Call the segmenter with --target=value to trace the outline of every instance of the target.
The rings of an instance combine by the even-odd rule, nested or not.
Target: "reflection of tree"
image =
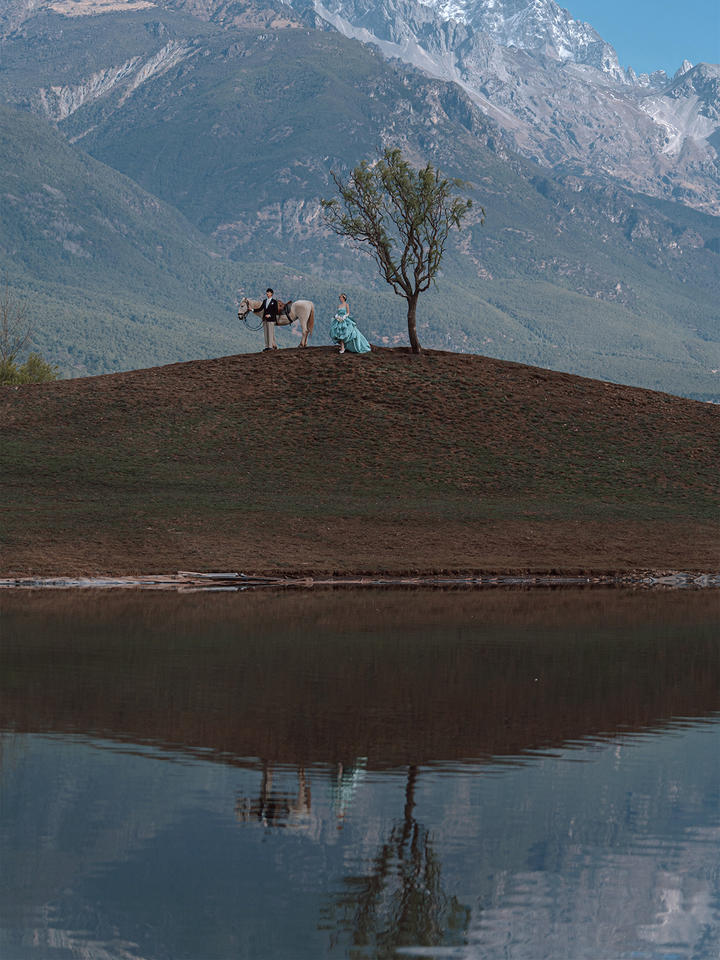
[[[348,956],[395,957],[398,947],[453,945],[463,944],[471,910],[443,890],[440,862],[433,848],[429,831],[414,818],[417,766],[408,768],[403,819],[394,824],[387,839],[372,860],[370,874],[344,878],[345,889],[334,896],[325,914],[323,925],[332,930],[333,946],[349,937]]]

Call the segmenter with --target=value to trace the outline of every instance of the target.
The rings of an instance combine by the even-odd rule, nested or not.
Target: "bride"
[[[349,352],[362,353],[369,352],[371,347],[368,341],[358,328],[350,313],[348,301],[346,295],[341,292],[338,309],[331,323],[330,334],[333,341],[339,344],[339,353]]]

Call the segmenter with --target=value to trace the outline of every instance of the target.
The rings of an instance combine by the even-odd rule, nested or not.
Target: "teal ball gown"
[[[346,307],[341,307],[336,314],[331,322],[330,333],[332,340],[337,343],[344,342],[347,351],[358,353],[370,352],[371,348],[369,342],[359,330],[355,322]]]

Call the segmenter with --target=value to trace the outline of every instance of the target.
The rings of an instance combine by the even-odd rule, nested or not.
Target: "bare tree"
[[[0,363],[11,364],[25,348],[31,340],[34,333],[35,326],[29,315],[29,309],[27,301],[18,298],[10,288],[9,282],[5,279],[0,296]]]
[[[462,198],[455,193],[466,186],[462,180],[445,178],[430,164],[419,170],[413,169],[398,149],[387,149],[375,164],[364,161],[353,170],[346,182],[332,172],[340,198],[322,201],[326,219],[333,231],[368,247],[386,281],[396,293],[406,299],[408,330],[412,352],[422,352],[416,329],[416,312],[419,295],[427,290],[437,275],[451,227],[459,227],[472,205],[472,200]],[[480,207],[482,223],[485,211]]]

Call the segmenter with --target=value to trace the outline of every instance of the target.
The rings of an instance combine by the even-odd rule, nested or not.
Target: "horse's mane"
[[[247,301],[250,310],[256,312],[261,309],[263,302],[262,300],[255,300],[248,297],[242,298]]]

